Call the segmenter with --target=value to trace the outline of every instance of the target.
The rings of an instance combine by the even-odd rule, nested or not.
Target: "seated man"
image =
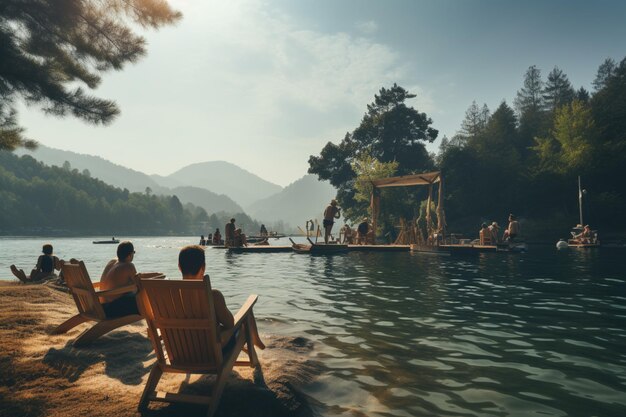
[[[509,223],[508,227],[505,231],[502,239],[506,242],[510,242],[514,241],[517,236],[519,235],[520,231],[520,227],[519,223],[514,215],[510,214],[508,219]]]
[[[212,241],[214,245],[219,245],[222,243],[221,234],[218,227],[216,229],[213,235],[213,239]]]
[[[482,245],[492,245],[492,235],[486,223],[482,223],[481,228],[479,232],[479,244]]]
[[[500,228],[497,222],[494,221],[489,227],[491,234],[492,243],[494,244],[498,244],[499,242],[499,232]]]
[[[135,279],[137,272],[133,263],[135,251],[132,243],[128,241],[124,241],[119,244],[117,250],[117,259],[113,259],[107,263],[103,271],[100,281],[100,290],[105,291],[135,284]],[[111,296],[105,298],[101,297],[102,306],[106,316],[109,318],[121,317],[133,314],[139,314],[138,308],[136,302],[136,291],[132,291],[121,295]],[[147,278],[154,276],[160,275],[160,273],[146,273],[141,276]]]
[[[342,230],[343,234],[343,243],[348,244],[352,244],[352,230],[349,224],[346,223],[343,228]]]
[[[231,246],[238,247],[247,246],[247,238],[245,234],[243,233],[241,228],[237,228],[234,233],[233,245]]]
[[[362,222],[358,225],[357,230],[357,244],[367,244],[368,239],[369,227],[368,219],[364,218]]]
[[[580,243],[587,244],[592,243],[593,238],[593,234],[591,230],[589,225],[585,225],[581,233],[575,236],[575,240],[579,242]]]
[[[19,269],[14,265],[9,266],[12,272],[21,282],[34,282],[43,280],[49,278],[56,278],[55,269],[60,270],[63,263],[59,258],[53,255],[53,246],[50,244],[44,244],[42,250],[43,254],[39,256],[35,267],[31,272],[30,276],[26,276],[23,270]]]
[[[192,279],[199,280],[203,278],[205,274],[206,266],[205,249],[196,245],[191,245],[182,248],[179,254],[179,268],[182,274],[183,280]],[[218,290],[212,288],[213,303],[215,310],[216,319],[222,329],[222,346],[225,351],[235,343],[235,335],[227,330],[234,328],[234,317],[227,307],[223,294]],[[258,346],[263,346],[258,333],[255,320],[252,320],[250,324],[252,336],[254,340],[259,342]]]

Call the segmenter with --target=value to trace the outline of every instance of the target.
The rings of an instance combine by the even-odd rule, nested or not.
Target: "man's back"
[[[324,213],[324,219],[329,220],[334,220],[335,217],[338,210],[335,206],[331,205],[328,205],[325,210]]]
[[[109,290],[133,284],[133,280],[137,272],[133,263],[131,262],[120,262],[114,258],[108,263],[103,272],[100,282],[100,290]],[[121,295],[107,298],[107,301],[111,301],[120,297]]]

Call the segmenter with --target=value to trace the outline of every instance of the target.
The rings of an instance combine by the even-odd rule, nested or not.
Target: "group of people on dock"
[[[215,245],[219,245],[223,244],[221,233],[219,228],[216,228],[215,232],[213,233],[208,233],[206,240],[204,236],[205,235],[201,235],[199,245],[202,246]]]
[[[509,223],[502,236],[502,238],[499,237],[500,228],[497,222],[493,222],[489,225],[486,223],[482,223],[479,233],[479,244],[484,246],[495,245],[505,242],[513,242],[520,234],[520,226],[514,214],[510,214],[508,218]]]

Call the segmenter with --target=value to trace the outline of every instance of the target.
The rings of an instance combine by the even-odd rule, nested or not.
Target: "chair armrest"
[[[137,286],[133,284],[134,285],[129,285],[110,290],[98,291],[95,292],[97,296],[106,298],[107,297],[133,292],[137,290]]]
[[[135,277],[137,279],[164,279],[166,278],[165,274],[158,272],[151,272],[147,273],[137,273]]]
[[[250,295],[244,304],[234,316],[234,328],[239,327],[243,322],[247,315],[252,312],[252,308],[258,299],[258,295]]]

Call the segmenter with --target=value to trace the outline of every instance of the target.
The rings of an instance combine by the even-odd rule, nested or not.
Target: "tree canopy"
[[[515,103],[516,113],[505,102],[490,116],[483,129],[476,129],[476,134],[467,135],[467,141],[447,141],[441,146],[437,161],[446,181],[446,206],[449,229],[474,234],[482,221],[503,221],[511,211],[522,218],[526,236],[559,238],[566,236],[568,228],[577,220],[577,176],[582,175],[584,187],[588,190],[585,200],[588,219],[597,227],[622,232],[626,229],[626,221],[621,214],[626,208],[626,185],[621,171],[626,164],[626,58],[618,64],[609,58],[600,65],[597,76],[593,83],[595,91],[591,94],[581,86],[576,92],[563,71],[556,66],[550,73],[546,82],[541,79],[541,71],[535,66],[529,67],[523,78],[523,87],[518,91]],[[467,127],[479,107],[473,101],[461,126],[461,133],[468,132]]]
[[[432,121],[427,115],[407,105],[405,101],[417,97],[395,83],[391,88],[381,88],[371,104],[367,105],[367,110],[360,124],[352,132],[348,132],[339,144],[328,142],[319,155],[309,157],[309,173],[316,174],[322,180],[327,180],[338,189],[338,200],[345,210],[356,206],[354,184],[357,174],[354,169],[354,163],[365,154],[381,163],[397,163],[397,174],[402,175],[433,170],[434,162],[425,147],[425,143],[434,142],[439,132],[431,127]]]
[[[20,99],[31,105],[39,105],[46,113],[58,116],[72,115],[89,123],[98,124],[109,124],[120,111],[114,101],[93,96],[87,93],[84,88],[93,89],[100,85],[102,73],[111,70],[121,70],[126,63],[136,62],[146,51],[146,40],[134,31],[135,26],[156,28],[176,22],[182,15],[171,9],[166,0],[110,0],[105,2],[94,0],[43,0],[39,1],[1,0],[0,5],[0,150],[12,150],[21,146],[32,147],[37,143],[24,137],[16,119],[15,102]]]

